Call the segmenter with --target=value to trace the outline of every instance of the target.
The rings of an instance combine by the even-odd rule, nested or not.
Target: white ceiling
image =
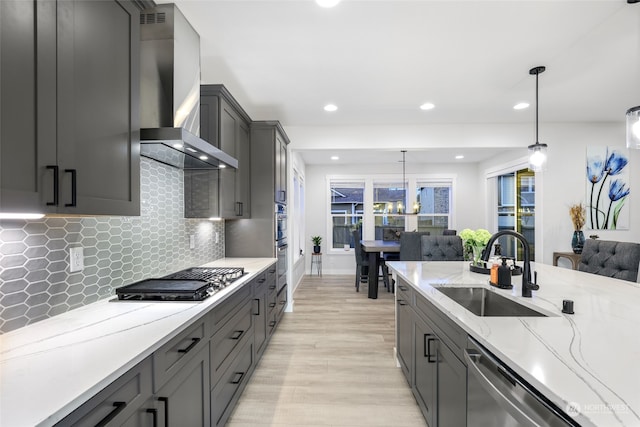
[[[411,125],[470,123],[529,123],[535,120],[535,76],[529,75],[529,68],[543,64],[548,70],[539,76],[540,122],[623,122],[625,110],[640,103],[640,4],[627,4],[625,0],[468,0],[344,0],[332,10],[318,7],[313,0],[173,0],[201,36],[201,83],[224,83],[254,120],[279,120],[284,126]],[[530,109],[517,111],[511,107],[522,100],[531,103]],[[335,103],[339,108],[334,114],[322,111],[325,103]],[[425,102],[433,102],[437,108],[422,112],[418,107]],[[378,161],[389,153],[380,151]]]

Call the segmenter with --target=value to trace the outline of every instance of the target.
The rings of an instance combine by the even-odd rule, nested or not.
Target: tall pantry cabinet
[[[139,215],[139,8],[129,1],[46,1],[2,0],[0,4],[0,212],[30,212],[89,215]]]

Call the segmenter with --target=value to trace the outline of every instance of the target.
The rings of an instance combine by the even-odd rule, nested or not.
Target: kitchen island
[[[560,408],[568,413],[582,426],[640,426],[640,336],[637,329],[640,324],[640,288],[639,284],[532,262],[532,271],[537,271],[540,289],[533,292],[533,298],[521,298],[521,276],[513,276],[514,289],[502,290],[488,286],[489,276],[470,272],[468,262],[389,262],[388,266],[400,281],[408,284],[445,316],[485,347]],[[485,287],[546,315],[548,317],[481,317],[473,314],[435,288],[439,287],[474,286]],[[561,312],[563,300],[573,300],[575,314],[565,314]]]
[[[246,274],[202,302],[173,302],[119,301],[112,297],[56,316],[0,336],[0,425],[13,427],[26,426],[50,426],[61,420],[92,397],[147,358],[251,282],[257,275],[276,263],[276,258],[226,258],[204,265],[208,267],[244,267]]]

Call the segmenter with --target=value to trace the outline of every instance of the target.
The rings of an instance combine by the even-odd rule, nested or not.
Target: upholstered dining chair
[[[459,236],[421,236],[421,256],[423,261],[462,261],[464,260],[462,240]]]
[[[400,235],[400,244],[399,261],[422,261],[421,237],[430,235],[429,231],[418,232],[414,231],[415,232],[402,232]]]
[[[636,243],[601,240],[597,239],[586,239],[578,266],[577,270],[634,282],[640,282],[640,278],[638,273],[640,265],[640,244]]]

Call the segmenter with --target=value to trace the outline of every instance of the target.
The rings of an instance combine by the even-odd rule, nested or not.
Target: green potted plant
[[[315,253],[317,254],[321,252],[321,247],[322,237],[320,236],[312,236],[311,239],[313,243],[313,253]]]

